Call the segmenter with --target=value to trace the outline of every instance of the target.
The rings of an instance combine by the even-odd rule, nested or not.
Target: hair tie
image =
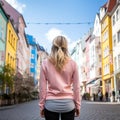
[[[60,45],[58,48],[59,49],[61,49]]]

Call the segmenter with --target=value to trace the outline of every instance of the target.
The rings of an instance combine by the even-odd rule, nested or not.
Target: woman
[[[79,80],[78,69],[76,63],[70,58],[68,54],[68,50],[67,41],[65,37],[61,36],[57,36],[53,41],[53,44],[51,49],[51,53],[49,57],[45,60],[43,61],[41,66],[40,81],[40,87],[39,85],[40,93],[40,100],[39,104],[40,108],[40,113],[41,117],[45,117],[46,120],[59,120],[59,117],[61,117],[61,120],[74,120],[74,115],[79,116],[80,112],[80,104],[81,106],[80,97],[80,85]]]

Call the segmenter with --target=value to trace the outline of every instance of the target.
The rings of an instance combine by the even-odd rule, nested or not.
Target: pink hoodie
[[[45,100],[50,99],[73,99],[75,103],[76,108],[79,109],[80,109],[81,102],[80,87],[79,77],[77,65],[71,58],[66,65],[65,65],[63,70],[60,72],[56,71],[56,70],[53,64],[47,59],[44,61],[43,62],[41,67],[40,80],[40,84],[39,88],[40,92],[40,100],[39,105],[41,110],[45,109],[44,108]]]

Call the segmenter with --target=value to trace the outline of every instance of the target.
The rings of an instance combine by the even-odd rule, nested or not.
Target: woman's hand
[[[79,109],[75,109],[75,115],[77,118],[80,114],[80,110]]]
[[[44,117],[44,110],[41,110],[40,113],[41,117]]]

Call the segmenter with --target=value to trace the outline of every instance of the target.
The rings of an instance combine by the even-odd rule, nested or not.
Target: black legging
[[[69,111],[71,112],[59,113],[50,111],[46,109],[45,109],[44,113],[45,111],[44,115],[45,113],[45,120],[59,120],[59,116],[61,115],[61,120],[74,120],[75,112],[75,110]]]

